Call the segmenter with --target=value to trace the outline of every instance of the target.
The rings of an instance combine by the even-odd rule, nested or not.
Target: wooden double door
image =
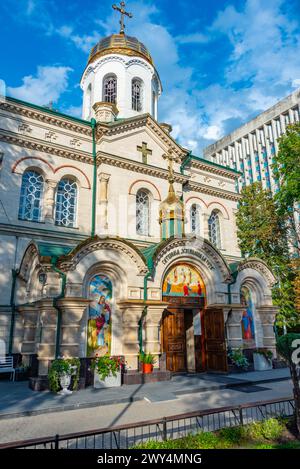
[[[202,310],[200,316],[200,310],[172,306],[164,312],[162,323],[162,351],[166,353],[166,365],[167,369],[173,372],[183,372],[192,371],[197,372],[206,371],[227,371],[227,362],[223,314],[222,310],[217,309],[213,310]],[[196,330],[195,322],[199,323],[199,331]],[[199,315],[196,322],[195,319],[198,313]]]
[[[191,309],[175,308],[173,307],[166,310],[163,318],[162,337],[162,349],[166,354],[166,363],[167,369],[173,372],[177,372],[196,371],[200,372],[203,368],[201,346],[202,348],[201,337],[202,336],[194,334],[194,315],[199,313],[199,322],[200,320],[200,311],[194,311]]]

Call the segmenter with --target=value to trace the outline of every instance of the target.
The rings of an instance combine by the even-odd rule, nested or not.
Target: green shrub
[[[231,444],[238,444],[243,439],[244,433],[243,428],[241,427],[227,427],[229,428],[224,428],[219,431],[218,433],[222,439],[222,440],[227,442]]]
[[[255,422],[245,427],[245,432],[251,439],[256,440],[261,440],[265,439],[270,440],[279,438],[282,433],[284,426],[279,420],[272,418],[258,422]]]

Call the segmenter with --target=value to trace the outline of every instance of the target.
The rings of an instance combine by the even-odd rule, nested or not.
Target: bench
[[[0,357],[0,373],[11,373],[10,379],[14,378],[13,379],[14,382],[15,378],[15,369],[13,366],[13,356],[4,356]]]

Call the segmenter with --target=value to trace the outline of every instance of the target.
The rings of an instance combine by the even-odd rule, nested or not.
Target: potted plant
[[[121,373],[124,366],[125,366],[124,357],[118,356],[113,356],[105,355],[100,357],[98,356],[91,362],[91,367],[94,371],[94,388],[101,388],[114,387],[121,386]]]
[[[258,348],[254,351],[253,356],[254,369],[257,371],[262,371],[271,370],[273,366],[272,367],[272,362],[273,354],[271,350],[269,350],[262,348]]]
[[[238,349],[229,350],[228,352],[228,356],[232,363],[232,364],[236,366],[239,371],[245,371],[247,370],[249,366],[249,362],[248,360],[243,353],[242,349]]]
[[[154,365],[156,361],[155,356],[150,353],[146,353],[142,352],[144,353],[140,353],[139,359],[142,364],[143,373],[146,374],[152,373],[153,371],[153,365]]]
[[[50,390],[54,392],[58,392],[63,395],[72,394],[73,390],[77,389],[79,381],[80,363],[79,358],[63,358],[56,358],[52,363],[48,373],[48,378]]]

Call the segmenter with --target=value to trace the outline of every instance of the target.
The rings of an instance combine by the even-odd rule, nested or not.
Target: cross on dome
[[[119,7],[115,4],[111,5],[113,9],[118,11],[121,15],[121,18],[119,22],[120,24],[120,34],[125,34],[124,29],[125,31],[124,16],[129,16],[127,17],[131,18],[133,17],[132,13],[130,13],[125,10],[125,6],[126,6],[124,1],[121,1],[120,3],[120,7]]]

